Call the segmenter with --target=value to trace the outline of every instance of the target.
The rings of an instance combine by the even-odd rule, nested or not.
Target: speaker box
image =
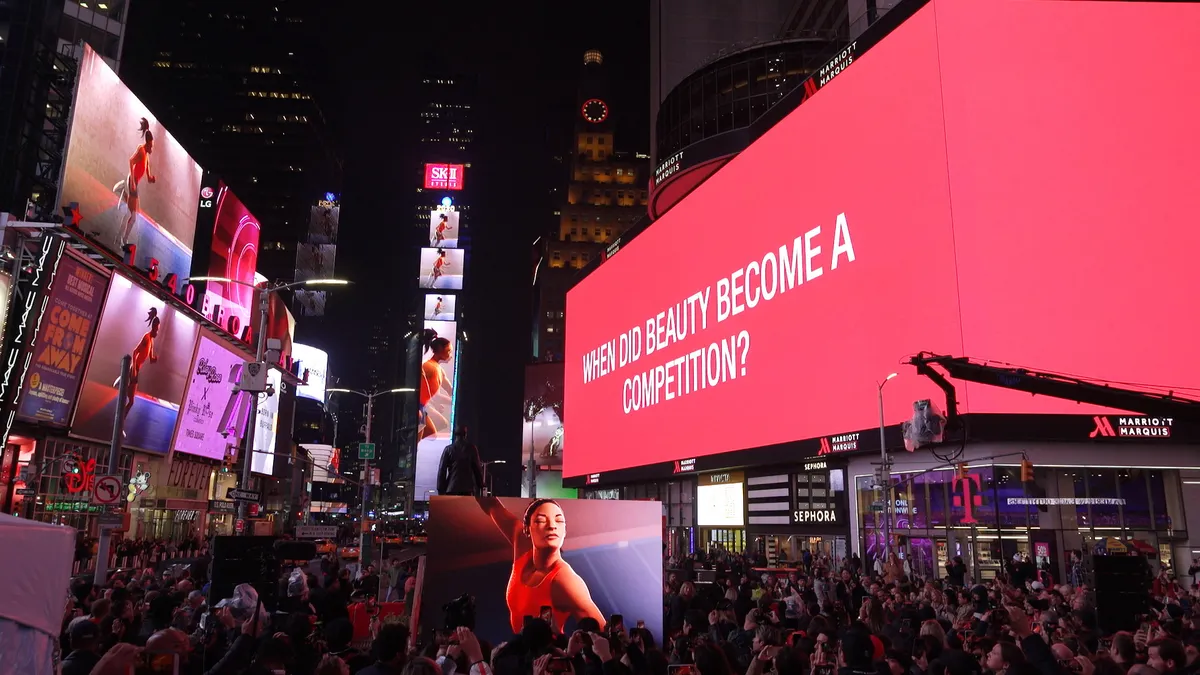
[[[210,607],[220,600],[231,596],[235,587],[243,583],[248,583],[256,590],[263,605],[270,611],[275,611],[278,602],[281,569],[280,558],[274,546],[278,538],[271,536],[219,536],[213,541],[211,583],[208,598]]]
[[[1135,631],[1139,628],[1140,617],[1150,611],[1151,572],[1147,561],[1142,555],[1129,556],[1094,556],[1093,563],[1096,597],[1097,620],[1103,634],[1111,634],[1117,631]]]

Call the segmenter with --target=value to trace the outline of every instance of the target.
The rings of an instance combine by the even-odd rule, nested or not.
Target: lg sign
[[[805,439],[837,436],[838,451],[857,446],[856,430],[877,426],[877,382],[906,356],[921,350],[986,359],[1117,382],[1171,383],[1200,381],[1200,355],[1186,343],[1200,328],[1200,314],[1190,310],[1200,282],[1192,257],[1200,247],[1200,231],[1189,222],[1189,176],[1200,175],[1200,137],[1186,112],[1200,105],[1200,54],[1187,47],[1200,29],[1200,4],[1034,3],[1011,1],[933,0],[881,42],[860,55],[800,107],[574,288],[568,295],[565,401],[578,442],[565,459],[565,475],[574,476]],[[959,404],[969,413],[1105,414],[1106,410],[959,381]],[[945,399],[941,391],[909,370],[885,390],[888,425],[908,418],[914,399]],[[1141,58],[1131,61],[1105,45],[1130,39]],[[1140,62],[1173,63],[1148,78]],[[1112,82],[1129,83],[1115,98]]]
[[[463,188],[464,164],[425,164],[425,171],[424,188],[429,189],[460,190]]]

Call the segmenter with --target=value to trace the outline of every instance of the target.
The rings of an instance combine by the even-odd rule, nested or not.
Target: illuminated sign
[[[674,466],[674,473],[680,473],[694,471],[696,460],[692,457],[691,459],[677,460]]]
[[[727,473],[721,474],[715,474],[708,476],[708,482],[711,484],[728,483],[731,479],[731,475]]]
[[[803,465],[803,470],[806,472],[824,470],[828,468],[827,462],[823,461],[818,461],[816,462],[808,462]]]
[[[1011,497],[1005,501],[1009,505],[1042,506],[1074,506],[1085,505],[1108,506],[1125,506],[1126,500],[1122,498],[1075,498],[1071,497],[1049,498],[1037,498]]]
[[[463,190],[464,165],[460,164],[425,164],[424,189]]]
[[[63,461],[63,468],[62,479],[67,492],[71,494],[76,494],[84,492],[90,492],[93,488],[95,483],[96,459],[83,460],[75,455],[67,455]]]
[[[198,462],[186,460],[180,457],[176,456],[172,461],[168,478],[168,486],[178,488],[196,490],[206,486],[212,470],[212,466]]]
[[[174,522],[193,522],[197,519],[199,511],[195,510],[176,510],[174,516]]]
[[[1094,427],[1089,434],[1089,438],[1108,437],[1133,438],[1170,438],[1173,425],[1173,418],[1157,417],[1126,417],[1094,416],[1093,421]],[[1113,418],[1116,422],[1115,428],[1112,422]]]
[[[683,152],[679,152],[663,161],[659,165],[655,170],[655,185],[662,184],[662,181],[674,174],[680,169]]]
[[[599,483],[601,474],[597,473],[595,474],[591,474],[587,477],[586,481],[587,485]]]
[[[835,509],[801,509],[793,512],[793,521],[795,524],[834,523],[838,522],[837,514]]]

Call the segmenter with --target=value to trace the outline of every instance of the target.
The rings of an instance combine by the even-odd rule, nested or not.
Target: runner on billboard
[[[449,339],[438,336],[436,332],[427,328],[424,333],[425,346],[431,353],[429,359],[422,364],[421,371],[422,383],[419,401],[419,410],[422,427],[418,440],[434,436],[438,433],[440,423],[444,428],[449,426],[448,419],[428,403],[444,386],[451,397],[453,393],[453,384],[446,376],[441,364],[450,360],[453,355],[453,349]]]
[[[431,247],[438,247],[445,239],[445,233],[449,228],[449,219],[447,213],[441,213],[439,221],[435,228],[434,235],[431,241]]]
[[[513,565],[506,592],[506,600],[514,633],[521,633],[526,616],[540,617],[543,606],[552,608],[555,626],[564,626],[569,618],[580,619],[591,617],[604,626],[606,619],[592,599],[586,583],[562,557],[561,551],[566,535],[566,521],[561,507],[552,499],[536,499],[531,502],[520,520],[507,510],[495,496],[476,498],[481,507],[512,546]]]
[[[443,298],[438,295],[434,309],[433,314],[435,318],[442,313],[443,302]]]
[[[161,322],[156,308],[150,307],[145,321],[148,325],[148,330],[141,338],[131,354],[132,360],[129,376],[127,395],[124,405],[122,417],[127,418],[136,398],[138,381],[141,369],[147,362],[155,364],[158,360],[158,354],[155,348],[155,340],[158,335]],[[119,390],[120,378],[112,385]]]
[[[138,132],[144,142],[135,149],[129,160],[129,172],[126,179],[118,182],[112,190],[119,195],[120,201],[126,204],[129,212],[122,231],[120,242],[122,247],[130,243],[130,238],[140,207],[138,187],[143,175],[151,185],[156,182],[156,178],[150,171],[149,157],[153,151],[153,137],[148,120],[144,117],[141,118]]]
[[[439,248],[438,252],[438,256],[434,263],[430,278],[430,286],[431,288],[435,287],[436,281],[439,278],[443,275],[443,268],[449,265],[445,250]]]

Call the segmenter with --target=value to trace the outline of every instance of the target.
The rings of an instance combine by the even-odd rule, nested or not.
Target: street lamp
[[[370,480],[370,460],[366,458],[364,465],[360,511],[360,543],[359,547],[360,565],[366,565],[370,560],[370,538],[366,527],[367,517],[367,508]],[[371,443],[371,436],[374,398],[388,394],[416,392],[414,388],[400,387],[391,389],[371,392],[338,388],[325,389],[327,394],[338,393],[350,393],[365,397],[367,401],[367,413],[365,429],[365,443]]]
[[[256,333],[256,343],[255,362],[265,367],[266,329],[269,310],[269,298],[271,293],[298,287],[322,285],[348,285],[350,281],[338,279],[319,279],[260,285],[226,277],[214,276],[198,276],[187,279],[188,282],[201,281],[225,283],[249,287],[261,291],[259,303],[259,321]],[[254,436],[257,422],[258,392],[248,392],[254,394],[254,400],[250,410],[244,441],[244,462],[239,488],[246,490],[250,487]],[[237,519],[242,522],[245,535],[253,534],[245,526],[247,504],[246,500],[237,500]]]
[[[893,498],[893,494],[891,489],[889,460],[886,445],[883,388],[892,379],[899,374],[894,372],[886,376],[882,381],[877,384],[878,396],[881,463],[881,483],[884,490],[885,502],[884,516],[885,556],[885,564],[887,564],[891,549],[890,532],[890,526]]]

